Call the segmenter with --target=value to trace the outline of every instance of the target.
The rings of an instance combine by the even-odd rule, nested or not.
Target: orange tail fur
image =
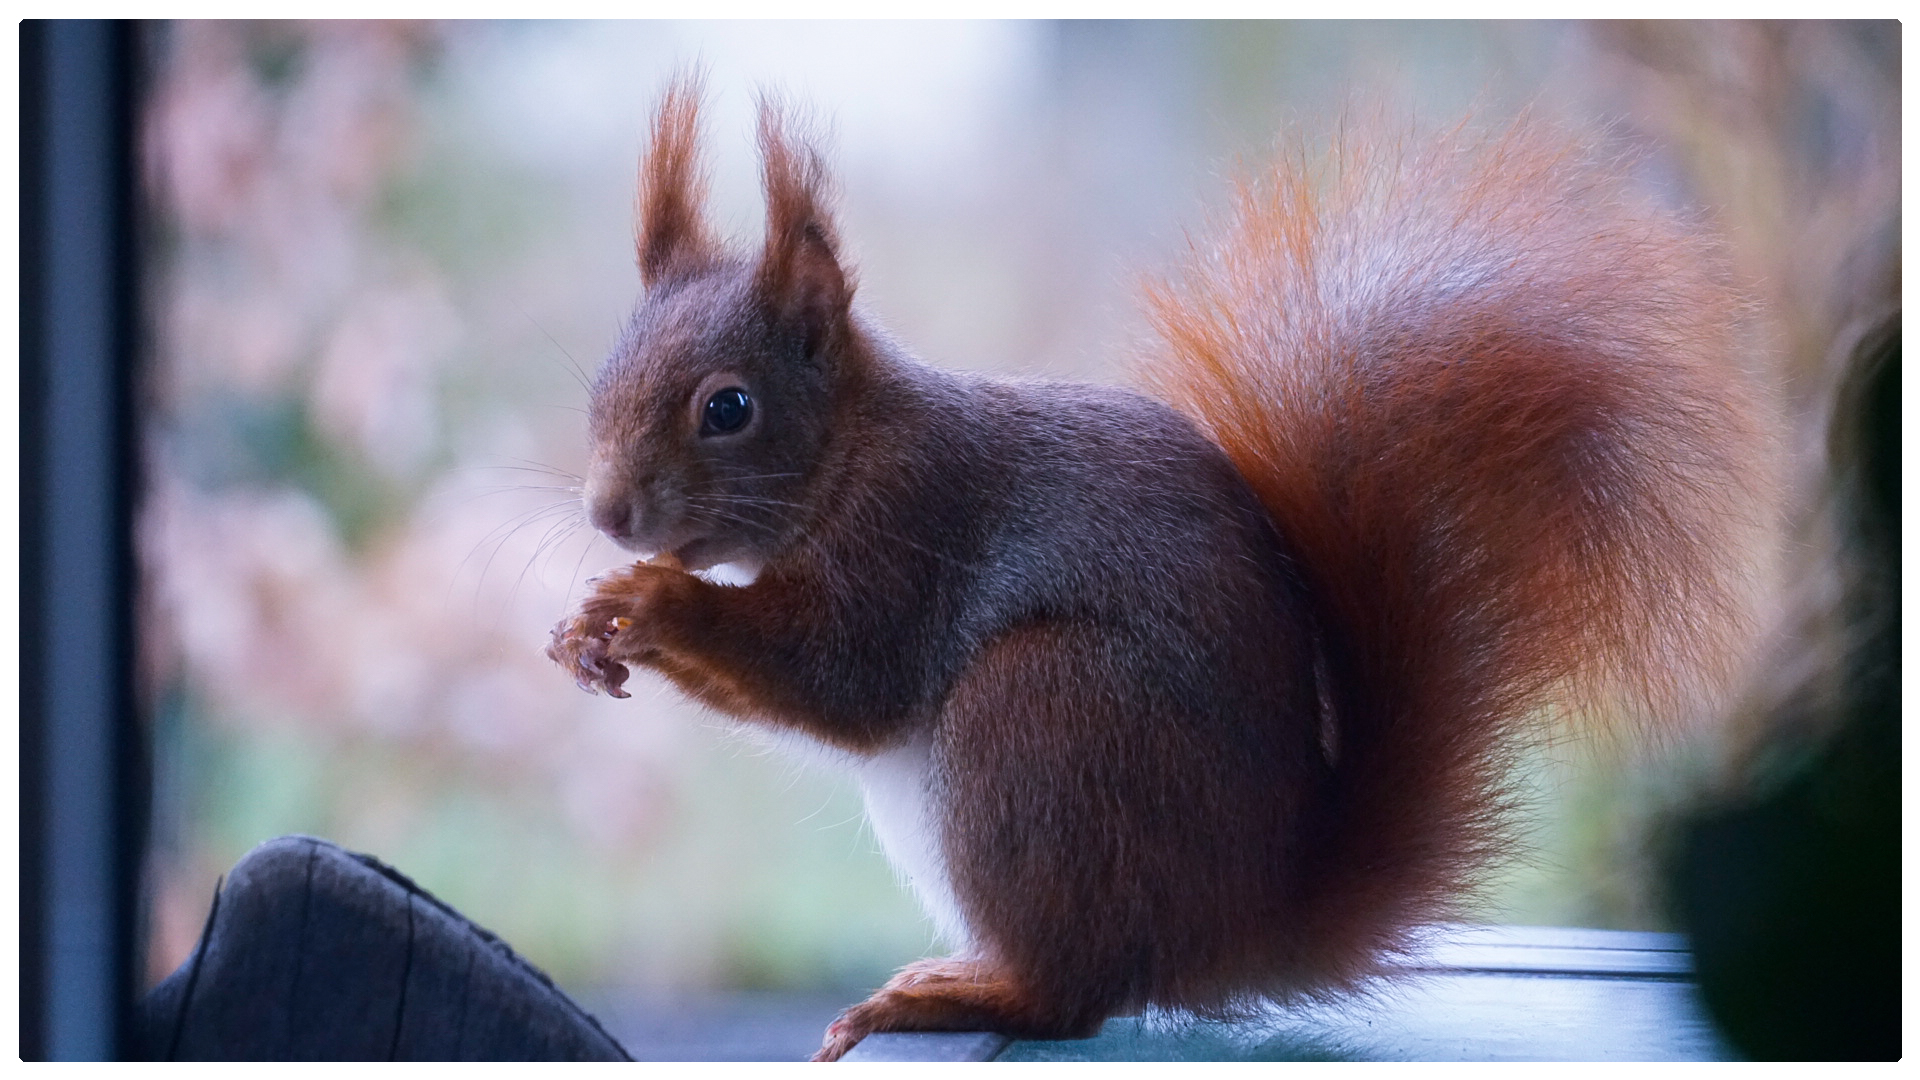
[[[1300,556],[1322,627],[1338,798],[1318,816],[1297,930],[1304,954],[1296,988],[1351,983],[1381,951],[1405,947],[1405,930],[1439,916],[1498,847],[1502,778],[1517,736],[1549,705],[1656,722],[1676,719],[1722,683],[1748,623],[1743,565],[1761,489],[1755,404],[1731,360],[1739,304],[1710,241],[1631,197],[1619,174],[1578,145],[1525,123],[1488,137],[1458,131],[1428,143],[1340,144],[1323,173],[1292,166],[1241,187],[1219,246],[1196,251],[1182,284],[1153,291],[1153,314],[1166,346],[1144,364],[1147,384],[1194,419],[1232,458]]]

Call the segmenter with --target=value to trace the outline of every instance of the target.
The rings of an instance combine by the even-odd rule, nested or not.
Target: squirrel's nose
[[[630,539],[633,531],[633,516],[631,499],[622,495],[609,494],[592,497],[588,500],[587,510],[589,519],[594,528],[617,542]]]
[[[590,465],[584,486],[584,507],[588,521],[598,531],[623,548],[631,548],[659,528],[657,475],[595,462]]]

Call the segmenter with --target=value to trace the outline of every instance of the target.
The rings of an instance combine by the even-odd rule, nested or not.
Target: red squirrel
[[[1284,164],[1244,184],[1222,229],[1150,303],[1164,345],[1140,362],[1144,391],[962,375],[925,365],[862,314],[831,215],[823,159],[764,103],[758,126],[768,224],[758,252],[726,248],[703,220],[697,85],[678,80],[662,99],[642,163],[635,246],[645,293],[592,388],[585,505],[592,524],[624,549],[660,557],[612,571],[554,632],[549,654],[587,687],[620,696],[631,667],[654,668],[695,699],[750,724],[803,735],[848,757],[864,787],[876,832],[956,951],[911,965],[831,1025],[817,1059],[833,1060],[872,1031],[985,1029],[1033,1039],[1090,1036],[1109,1017],[1158,1006],[1206,1015],[1355,988],[1450,906],[1501,844],[1502,777],[1515,743],[1552,708],[1668,715],[1725,675],[1744,627],[1739,552],[1743,502],[1755,488],[1755,412],[1729,361],[1740,304],[1708,239],[1632,198],[1615,165],[1530,121],[1496,133],[1339,145],[1321,172]],[[723,563],[747,568],[747,584],[697,575]]]

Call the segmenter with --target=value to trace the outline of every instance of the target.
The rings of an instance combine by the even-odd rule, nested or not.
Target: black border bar
[[[143,729],[136,710],[136,574],[132,531],[138,484],[134,389],[141,330],[136,151],[141,29],[130,22],[26,20],[20,23],[20,375],[21,442],[20,773],[20,1056],[25,1059],[106,1059],[132,1056],[130,1023],[137,976],[138,898],[150,784]]]

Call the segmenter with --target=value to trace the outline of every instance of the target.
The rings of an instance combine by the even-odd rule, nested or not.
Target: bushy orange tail
[[[1747,623],[1743,574],[1760,487],[1756,414],[1731,357],[1738,306],[1710,242],[1634,200],[1618,174],[1575,143],[1523,123],[1491,137],[1456,132],[1427,142],[1345,142],[1320,172],[1288,166],[1242,186],[1219,246],[1197,250],[1183,282],[1152,295],[1165,348],[1145,363],[1149,385],[1195,420],[1235,461],[1290,543],[1311,586],[1325,640],[1338,794],[1311,840],[1299,921],[1302,988],[1352,981],[1381,950],[1404,946],[1404,930],[1442,914],[1493,850],[1502,776],[1516,735],[1549,704],[1654,720],[1676,719],[1725,677]]]

